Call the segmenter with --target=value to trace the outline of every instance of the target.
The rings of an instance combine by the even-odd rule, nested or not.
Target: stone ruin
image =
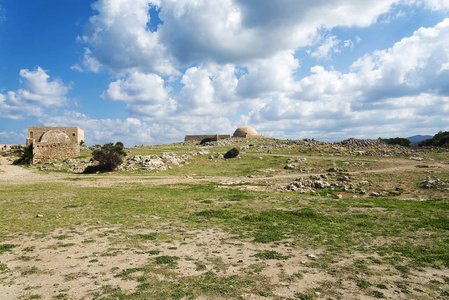
[[[261,135],[259,135],[255,129],[253,127],[249,126],[244,126],[237,128],[237,129],[232,136],[232,138],[265,138],[265,136]],[[184,140],[185,142],[192,141],[200,141],[206,138],[214,138],[217,140],[227,139],[231,138],[231,135],[227,134],[217,134],[213,135],[211,134],[208,134],[204,135],[186,135]]]
[[[33,153],[33,164],[36,163],[52,160],[57,160],[77,157],[80,156],[80,145],[84,140],[84,131],[77,127],[43,127],[29,126],[28,131],[27,146],[32,145]]]

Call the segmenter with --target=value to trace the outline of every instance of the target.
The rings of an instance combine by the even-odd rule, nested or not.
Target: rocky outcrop
[[[179,167],[188,164],[188,160],[192,158],[188,155],[176,155],[172,153],[164,153],[161,155],[150,155],[144,156],[140,155],[136,155],[125,159],[122,165],[117,169],[120,171],[126,171],[142,169],[143,170],[165,170],[169,169],[174,166]]]

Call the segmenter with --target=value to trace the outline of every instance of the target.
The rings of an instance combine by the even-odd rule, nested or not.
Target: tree
[[[401,138],[397,137],[395,138],[386,139],[378,138],[382,141],[388,144],[393,145],[398,145],[406,147],[410,147],[411,142],[407,139],[405,138]]]
[[[86,168],[85,173],[90,173],[98,171],[103,172],[113,171],[115,169],[123,162],[123,158],[126,154],[123,143],[117,142],[114,146],[113,143],[107,143],[102,146],[101,149],[97,149],[92,152],[93,159],[99,162],[99,165],[94,167]]]
[[[14,161],[13,164],[16,165],[32,164],[33,162],[33,145],[30,145],[30,146],[19,149],[20,153],[20,158]]]
[[[436,134],[433,138],[425,140],[419,143],[419,147],[428,146],[433,146],[438,147],[449,148],[449,131],[444,132],[440,131],[440,132]]]

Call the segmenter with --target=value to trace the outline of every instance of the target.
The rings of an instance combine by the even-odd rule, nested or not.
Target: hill
[[[414,135],[416,136],[407,137],[408,140],[412,143],[418,143],[425,140],[430,139],[434,136],[426,135]]]

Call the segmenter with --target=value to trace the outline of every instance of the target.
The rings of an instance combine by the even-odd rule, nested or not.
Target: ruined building
[[[237,129],[234,133],[232,137],[235,138],[264,138],[264,136],[258,134],[256,130],[253,127],[249,126],[242,126]],[[216,138],[217,140],[231,138],[231,135],[227,134],[222,134],[220,135],[216,134],[214,135],[210,134],[208,135],[186,135],[184,141],[200,141],[204,139],[205,138]]]
[[[256,130],[253,127],[249,126],[244,126],[237,128],[233,135],[234,138],[264,138],[264,136],[258,134]]]
[[[50,127],[28,126],[28,137],[26,143],[27,146],[33,145],[33,163],[43,162],[48,160],[72,158],[80,155],[80,145],[84,140],[84,131],[77,127]]]

